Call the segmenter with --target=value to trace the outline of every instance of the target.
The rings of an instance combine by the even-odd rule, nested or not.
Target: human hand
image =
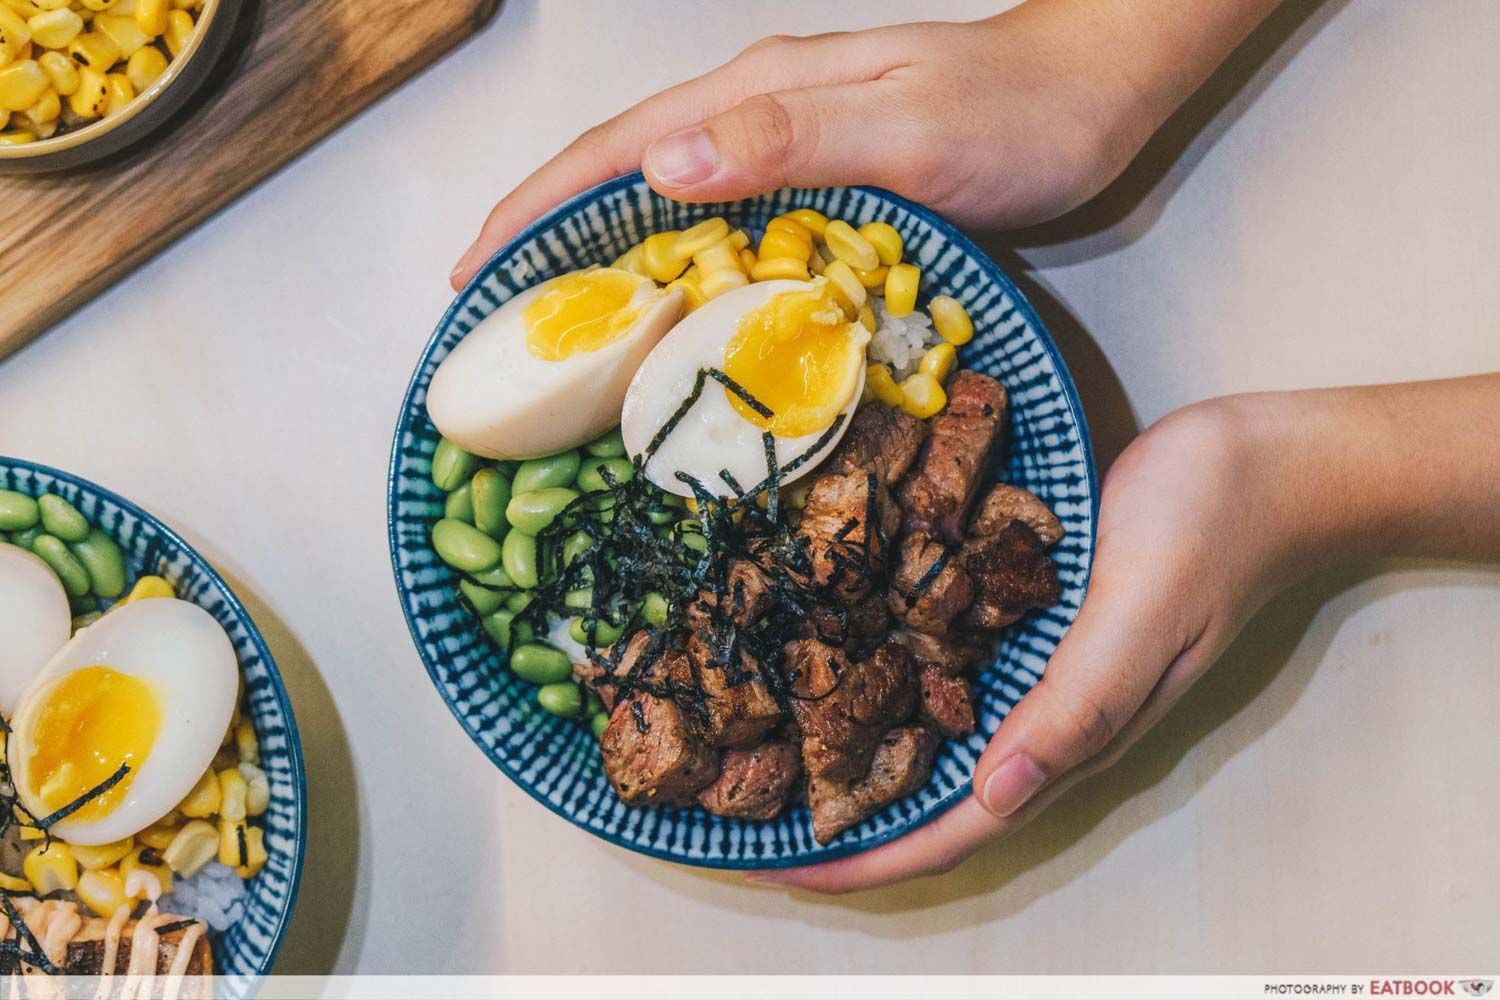
[[[1487,429],[1500,425],[1500,375],[1446,382],[1233,397],[1197,404],[1169,416],[1132,443],[1110,471],[1103,489],[1095,560],[1086,601],[1037,684],[1008,715],[977,764],[973,796],[915,832],[872,851],[816,866],[755,874],[751,880],[837,894],[951,870],[986,842],[1024,825],[1076,781],[1110,766],[1171,707],[1219,656],[1253,613],[1277,590],[1323,566],[1392,554],[1500,560],[1500,523],[1485,513],[1500,509],[1500,454]]]
[[[1276,0],[1228,4],[1197,0],[1166,14],[1132,0],[1079,4],[1070,0],[1033,0],[998,16],[974,23],[923,23],[803,38],[773,37],[760,41],[719,69],[653,96],[609,121],[590,129],[500,201],[450,277],[459,289],[488,257],[535,217],[589,186],[640,167],[658,193],[684,202],[735,199],[776,189],[861,183],[883,186],[931,207],[961,224],[1002,229],[1043,221],[1082,203],[1116,177],[1160,123]]]

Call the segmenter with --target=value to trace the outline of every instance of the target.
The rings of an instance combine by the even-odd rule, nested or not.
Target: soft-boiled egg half
[[[238,690],[238,665],[228,635],[207,611],[188,602],[163,597],[118,606],[64,644],[35,678],[12,718],[7,751],[16,793],[34,819],[45,819],[88,795],[82,806],[53,825],[50,831],[71,844],[90,846],[121,840],[152,824],[178,805],[209,767],[231,721]],[[124,777],[100,794],[90,795],[124,766]]]
[[[869,332],[859,323],[849,321],[826,278],[811,281],[777,280],[754,283],[721,295],[696,309],[663,338],[642,363],[627,391],[620,427],[628,452],[640,456],[691,392],[701,368],[719,369],[771,413],[760,412],[718,381],[709,378],[695,404],[660,443],[646,465],[647,477],[663,489],[682,496],[694,495],[686,475],[713,495],[728,496],[737,491],[722,475],[725,471],[745,490],[765,479],[769,468],[763,434],[772,434],[776,461],[782,467],[811,449],[842,415],[842,423],[817,452],[781,481],[789,482],[808,472],[838,443],[861,397]]]
[[[429,416],[443,435],[467,451],[492,459],[526,459],[554,454],[592,440],[617,425],[626,389],[639,364],[682,314],[682,292],[661,290],[649,277],[614,268],[597,268],[565,274],[515,296],[478,324],[440,364],[431,381],[427,401]]]
[[[57,650],[68,640],[71,630],[71,613],[67,596],[58,578],[42,560],[27,550],[0,542],[0,713],[10,717],[23,693]]]

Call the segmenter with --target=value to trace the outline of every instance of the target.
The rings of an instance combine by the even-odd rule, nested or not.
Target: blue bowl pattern
[[[398,593],[414,641],[435,686],[469,736],[500,769],[546,807],[609,842],[655,857],[697,866],[744,869],[773,868],[825,861],[874,847],[935,817],[967,795],[979,754],[1008,711],[1036,681],[1083,600],[1093,550],[1098,487],[1082,406],[1059,353],[1032,308],[1003,272],[961,233],[929,210],[883,190],[861,187],[785,191],[732,203],[688,205],[661,199],[637,173],[604,183],[566,202],[529,227],[487,262],[443,316],[416,367],[396,427],[389,474],[389,538]],[[978,732],[964,740],[945,742],[926,787],[821,846],[813,840],[807,810],[792,810],[772,822],[749,822],[714,816],[700,809],[630,809],[618,800],[604,776],[596,742],[583,726],[549,716],[534,701],[534,688],[511,675],[501,654],[454,597],[455,576],[430,549],[429,529],[442,514],[443,496],[430,480],[431,457],[439,437],[424,408],[427,388],[437,365],[478,322],[519,291],[568,270],[610,260],[655,231],[681,229],[715,214],[756,231],[775,215],[804,206],[860,224],[878,219],[894,226],[905,240],[906,258],[923,268],[925,294],[946,293],[965,304],[977,334],[960,353],[960,364],[995,376],[1011,397],[1008,458],[1002,477],[1039,495],[1061,518],[1067,535],[1053,550],[1064,588],[1060,605],[1029,616],[1006,632],[994,663],[974,683]]]
[[[263,817],[268,862],[249,884],[242,918],[225,932],[214,935],[213,950],[219,995],[249,995],[256,980],[268,973],[285,932],[297,896],[306,839],[306,787],[300,742],[288,695],[276,666],[251,618],[213,567],[176,533],[133,503],[86,480],[58,470],[19,459],[0,457],[0,487],[34,496],[52,492],[74,505],[83,515],[117,542],[126,557],[129,581],[152,572],[172,582],[180,597],[208,610],[228,634],[238,658],[259,743],[262,766],[272,787],[270,805]]]

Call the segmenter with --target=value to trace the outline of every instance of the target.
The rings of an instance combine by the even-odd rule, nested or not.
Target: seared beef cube
[[[850,657],[857,659],[867,656],[886,638],[890,617],[885,601],[880,594],[871,594],[846,604],[821,604],[809,609],[803,635],[843,648]]]
[[[1007,404],[1005,391],[993,378],[968,370],[961,370],[947,382],[947,407],[930,420],[930,436],[922,449],[914,472],[901,489],[901,499],[908,530],[932,530],[951,541],[962,539],[967,515],[978,494],[989,457],[1003,430]]]
[[[837,781],[821,777],[810,778],[807,793],[812,814],[814,835],[818,842],[827,843],[844,830],[856,824],[887,804],[915,793],[927,783],[936,749],[936,738],[923,725],[894,728],[880,741],[868,773],[852,780]]]
[[[969,606],[973,598],[973,588],[963,560],[931,535],[917,533],[906,536],[901,543],[899,565],[893,577],[888,595],[889,609],[911,629],[941,635],[947,631],[951,622]]]
[[[886,642],[867,659],[852,664],[841,650],[809,638],[788,644],[785,666],[793,686],[792,711],[802,733],[803,764],[809,775],[845,781],[866,773],[871,757],[884,731],[912,716],[917,698],[915,679],[907,650],[898,643]]]
[[[995,537],[972,540],[965,546],[962,561],[973,583],[974,599],[966,616],[971,624],[982,629],[1002,628],[1018,620],[1029,610],[1057,604],[1062,590],[1055,566],[1046,553],[1044,543],[1026,523],[1014,520]]]
[[[726,588],[724,597],[707,590],[701,591],[696,602],[688,610],[689,620],[695,628],[703,629],[714,625],[721,610],[723,617],[743,627],[748,627],[760,621],[771,608],[775,600],[765,573],[760,567],[747,560],[737,559],[730,564],[726,576]]]
[[[915,631],[901,631],[892,634],[892,639],[900,642],[908,648],[919,671],[931,666],[939,669],[947,676],[956,677],[969,667],[984,659],[986,650],[982,644],[960,634],[951,634],[941,637]]]
[[[587,660],[573,662],[573,679],[595,692],[607,711],[612,711],[615,702],[616,686],[604,680],[606,669],[603,665]]]
[[[813,584],[830,587],[837,599],[848,602],[867,594],[873,580],[882,573],[885,539],[898,527],[900,514],[889,494],[873,473],[864,472],[845,475],[821,474],[810,491],[796,534],[799,550],[792,559],[805,562],[804,566],[790,568],[799,575],[809,577]],[[877,524],[869,524],[873,512]]]
[[[696,721],[702,739],[715,746],[737,748],[754,746],[782,721],[781,709],[761,678],[759,663],[747,653],[737,647],[727,664],[723,652],[715,649],[712,636],[694,632],[687,641],[688,653],[706,702],[707,718]]]
[[[984,496],[974,514],[969,526],[969,536],[974,537],[996,536],[1015,520],[1023,521],[1031,528],[1045,545],[1051,546],[1063,537],[1064,532],[1060,521],[1042,501],[1025,489],[998,482]]]
[[[901,410],[873,400],[855,414],[843,439],[823,470],[843,474],[873,471],[884,486],[894,486],[910,469],[917,456],[927,432],[927,427],[921,420]]]
[[[627,805],[635,806],[692,804],[698,791],[714,781],[719,774],[719,752],[695,736],[676,703],[643,691],[635,693],[615,706],[600,743],[605,773],[616,792]]]
[[[605,651],[605,659],[615,655],[618,650],[618,659],[613,664],[601,663],[591,660],[573,663],[573,678],[593,689],[608,710],[613,710],[616,700],[617,680],[630,674],[651,642],[651,634],[643,630],[631,635]]]
[[[972,733],[976,727],[972,701],[972,689],[967,679],[948,675],[940,666],[929,664],[921,668],[919,678],[921,704],[920,717],[931,725],[945,737],[952,738]]]
[[[752,749],[727,751],[723,756],[722,768],[718,779],[698,793],[698,802],[709,812],[724,816],[752,820],[769,820],[778,815],[802,773],[799,752],[794,745],[784,742],[769,742]]]

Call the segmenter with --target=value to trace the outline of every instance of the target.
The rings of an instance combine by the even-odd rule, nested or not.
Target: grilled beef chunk
[[[728,618],[741,627],[749,627],[760,621],[770,610],[776,600],[764,571],[754,563],[743,559],[736,559],[728,566],[726,582],[727,601],[724,606]],[[699,591],[698,599],[688,610],[689,621],[697,628],[706,628],[714,622],[714,613],[719,607],[719,596],[710,590]]]
[[[643,630],[623,639],[624,647],[612,647],[607,651],[610,656],[618,649],[618,659],[611,667],[591,660],[573,663],[573,678],[593,689],[608,710],[612,711],[615,705],[617,689],[614,679],[625,677],[631,673],[651,642],[651,634]]]
[[[952,738],[974,732],[975,720],[972,702],[972,691],[968,679],[948,675],[941,666],[930,664],[921,668],[919,676],[920,694],[920,718],[931,725],[945,737]]]
[[[809,578],[817,586],[830,588],[837,599],[847,603],[868,594],[873,580],[882,573],[885,541],[898,528],[900,515],[889,493],[872,472],[861,472],[844,475],[828,474],[818,476],[808,496],[797,531],[798,557],[806,565],[794,571]],[[870,525],[872,513],[877,523]]]
[[[934,735],[924,726],[906,726],[890,730],[879,743],[867,773],[852,780],[838,781],[823,777],[810,778],[807,793],[812,814],[815,840],[825,844],[839,833],[870,815],[886,804],[914,793],[924,785],[930,775],[936,744]]]
[[[926,424],[904,411],[876,401],[867,404],[856,413],[844,438],[823,469],[828,472],[843,474],[873,471],[884,486],[892,487],[906,475],[916,458],[927,432]]]
[[[892,634],[892,639],[904,643],[911,653],[915,665],[920,672],[930,666],[939,668],[946,676],[956,677],[969,667],[978,663],[985,658],[986,648],[984,643],[959,633],[954,633],[941,637],[915,631],[903,630]]]
[[[938,635],[944,634],[952,621],[968,607],[973,598],[973,587],[962,559],[950,553],[942,542],[924,533],[906,535],[901,543],[898,568],[893,576],[888,594],[889,609],[911,629]]]
[[[880,594],[871,594],[844,605],[820,604],[809,609],[802,633],[804,637],[817,639],[827,644],[843,648],[851,658],[861,659],[870,654],[887,636],[890,616],[885,602]]]
[[[600,743],[605,772],[617,794],[629,806],[691,804],[697,792],[715,780],[719,772],[719,752],[698,738],[691,730],[684,715],[675,702],[640,691],[616,705]]]
[[[706,718],[694,721],[704,741],[719,747],[744,748],[756,745],[781,722],[781,709],[761,678],[759,663],[737,646],[727,662],[723,651],[715,648],[712,636],[694,631],[687,639],[687,650],[706,701]]]
[[[793,686],[792,710],[802,733],[803,764],[809,775],[837,781],[854,779],[865,772],[881,736],[892,726],[911,717],[917,698],[915,679],[906,647],[894,642],[883,643],[870,658],[851,664],[843,651],[809,638],[788,643],[785,666]]]
[[[993,485],[980,502],[969,525],[969,535],[974,538],[1000,534],[1014,519],[1025,522],[1046,546],[1051,546],[1061,539],[1064,533],[1060,521],[1044,503],[1028,491],[1008,484],[998,483]]]
[[[1014,520],[994,537],[971,540],[963,550],[962,561],[973,583],[974,598],[966,617],[973,626],[984,629],[998,629],[1013,623],[1031,609],[1051,606],[1060,599],[1060,585],[1055,566],[1047,555],[1042,541],[1024,521]]]
[[[955,543],[963,537],[967,514],[976,498],[990,455],[1004,428],[1007,401],[1005,391],[993,378],[968,370],[959,371],[947,382],[948,405],[930,420],[930,433],[911,476],[900,490],[907,529],[933,531]]]
[[[793,744],[784,742],[768,742],[752,749],[730,750],[724,754],[719,778],[698,793],[698,802],[709,812],[724,816],[753,820],[770,820],[779,814],[802,773],[799,752]]]

